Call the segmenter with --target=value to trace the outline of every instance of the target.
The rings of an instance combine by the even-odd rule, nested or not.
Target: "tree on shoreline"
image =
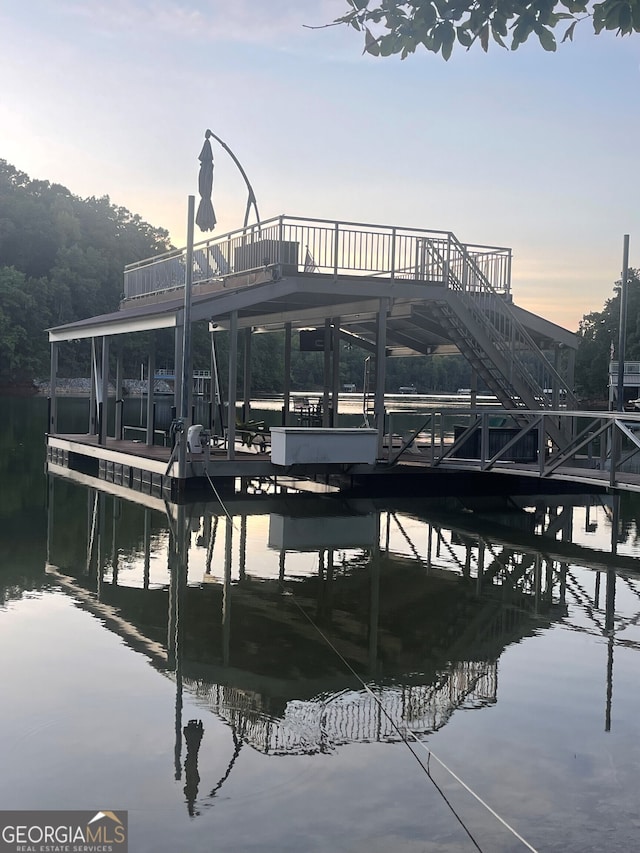
[[[606,301],[602,311],[586,314],[580,322],[578,331],[579,343],[576,360],[576,383],[580,394],[589,397],[605,399],[607,395],[609,362],[613,348],[615,359],[619,333],[620,311],[620,281],[614,287],[615,295]],[[640,269],[629,269],[627,300],[627,322],[625,356],[625,361],[640,361]]]
[[[166,251],[170,246],[168,231],[150,225],[123,207],[113,205],[108,197],[80,199],[61,185],[33,179],[0,158],[0,382],[19,382],[48,374],[49,351],[45,331],[49,327],[117,309],[122,293],[123,270],[126,264]],[[63,362],[69,356],[63,352],[61,368],[73,377],[86,367]]]

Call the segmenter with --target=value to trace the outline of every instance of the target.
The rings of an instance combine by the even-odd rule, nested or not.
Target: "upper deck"
[[[240,286],[245,275],[269,268],[276,269],[283,274],[318,273],[338,276],[356,276],[425,281],[448,286],[453,281],[461,283],[463,289],[472,292],[492,291],[507,295],[511,288],[511,252],[509,248],[461,243],[452,232],[282,216],[199,242],[193,246],[192,281],[196,285],[218,280],[237,279]],[[154,295],[162,299],[184,286],[187,249],[176,250],[129,265],[124,269],[124,302]]]

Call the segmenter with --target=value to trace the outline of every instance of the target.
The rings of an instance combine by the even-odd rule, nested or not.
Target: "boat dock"
[[[47,462],[178,502],[212,484],[231,492],[239,479],[289,477],[346,491],[368,488],[408,492],[438,487],[442,476],[482,477],[475,488],[496,488],[500,474],[547,481],[563,487],[640,489],[632,458],[639,448],[640,415],[578,412],[573,390],[576,335],[516,305],[511,290],[511,250],[462,242],[449,232],[282,216],[126,267],[124,274],[124,298],[118,311],[48,330],[51,347],[51,395],[47,444]],[[159,446],[153,429],[152,394],[147,397],[147,427],[141,441],[124,441],[121,409],[117,411],[114,435],[107,435],[106,408],[109,382],[122,386],[122,362],[118,344],[119,335],[146,333],[152,337],[158,329],[173,329],[175,348],[173,395],[175,411],[169,447]],[[471,364],[468,411],[427,411],[419,428],[396,435],[385,402],[387,360],[395,356],[428,356],[459,353]],[[251,428],[251,343],[254,335],[274,332],[284,334],[282,425],[265,432]],[[92,377],[88,434],[71,435],[58,432],[56,389],[59,349],[90,339]],[[222,378],[213,357],[212,370],[195,393],[209,389],[211,404],[221,411],[217,434],[193,420],[189,330],[194,322],[208,322],[213,356],[219,334],[228,335],[228,375]],[[294,412],[290,374],[293,333],[300,335],[300,348],[323,353],[324,385],[316,419],[301,427]],[[346,429],[339,422],[340,344],[360,347],[369,360],[370,378],[363,393],[364,429]],[[478,380],[494,395],[500,408],[486,411],[478,399]],[[153,344],[148,355],[147,376],[157,376]]]

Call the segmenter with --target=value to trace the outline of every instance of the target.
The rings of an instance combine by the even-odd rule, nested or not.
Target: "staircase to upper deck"
[[[518,319],[510,304],[510,296],[496,291],[474,257],[467,252],[466,248],[453,238],[453,252],[445,259],[439,244],[427,242],[426,247],[429,262],[443,268],[447,287],[431,307],[440,325],[485,384],[505,408],[526,410],[551,409],[560,398],[568,408],[576,408],[577,404],[572,389],[541,350]],[[413,310],[417,320],[421,319],[421,307]]]

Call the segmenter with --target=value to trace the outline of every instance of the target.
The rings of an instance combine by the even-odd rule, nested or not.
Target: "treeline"
[[[608,366],[612,355],[617,360],[620,322],[620,280],[614,286],[614,296],[606,300],[602,311],[586,314],[581,321],[578,332],[579,340],[576,362],[576,382],[578,390],[583,396],[598,399],[606,399],[608,384]],[[628,279],[625,354],[625,361],[640,361],[640,269],[630,269]]]
[[[126,264],[170,249],[168,231],[150,225],[123,207],[113,205],[108,197],[80,199],[63,186],[40,180],[34,180],[5,161],[0,159],[0,382],[20,382],[48,375],[49,349],[45,329],[68,322],[117,309],[123,290],[123,269]],[[61,373],[76,375],[86,371],[88,364],[76,363],[73,348],[64,347],[61,356]]]

